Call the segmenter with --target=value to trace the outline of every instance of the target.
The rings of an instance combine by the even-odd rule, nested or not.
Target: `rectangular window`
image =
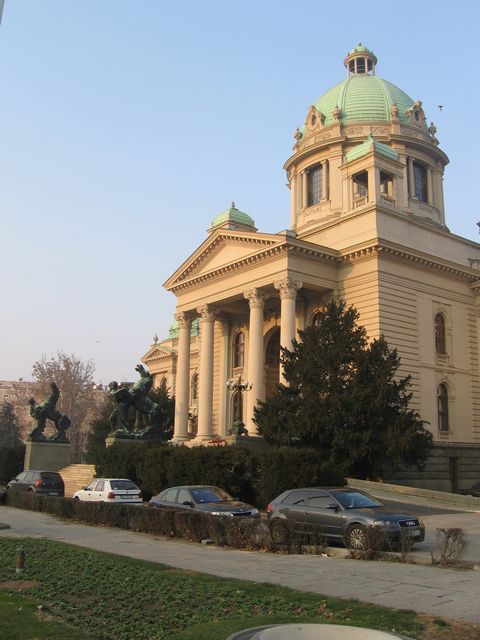
[[[319,203],[321,201],[323,193],[323,166],[318,166],[313,169],[308,173],[307,180],[307,206],[309,207]]]
[[[424,166],[416,162],[413,163],[414,177],[414,194],[417,199],[423,202],[428,202],[427,183],[426,174],[426,170]]]

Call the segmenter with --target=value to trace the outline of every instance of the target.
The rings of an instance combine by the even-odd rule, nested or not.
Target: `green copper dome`
[[[316,109],[325,116],[324,126],[332,124],[335,120],[333,113],[336,108],[340,109],[339,119],[343,123],[349,123],[370,121],[388,122],[392,120],[391,108],[394,104],[398,109],[398,119],[402,122],[408,122],[405,112],[412,107],[414,101],[403,91],[391,83],[377,76],[364,74],[352,76],[339,83],[322,95],[315,104]]]
[[[229,228],[234,228],[238,226],[245,228],[246,227],[256,230],[254,221],[249,215],[237,209],[234,202],[232,202],[231,206],[225,211],[219,214],[212,220],[211,227],[213,229],[222,226],[226,226]]]
[[[328,126],[338,121],[344,124],[360,122],[389,122],[393,119],[402,122],[409,122],[409,118],[405,114],[415,103],[404,91],[393,84],[377,76],[375,70],[377,58],[371,50],[360,43],[348,53],[344,61],[347,72],[347,78],[330,89],[319,98],[314,106],[322,115],[322,122],[324,126]]]

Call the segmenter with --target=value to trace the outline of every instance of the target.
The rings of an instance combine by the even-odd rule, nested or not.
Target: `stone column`
[[[229,344],[230,340],[230,323],[228,319],[222,318],[219,322],[220,326],[222,343],[221,350],[220,377],[219,391],[220,395],[219,420],[219,435],[225,437],[228,433],[227,402],[227,391],[226,384],[229,371],[228,365],[230,354]]]
[[[255,288],[244,293],[244,297],[248,300],[250,309],[248,347],[248,380],[252,385],[252,389],[247,392],[247,407],[245,423],[250,435],[257,435],[257,431],[256,426],[253,421],[254,412],[254,408],[258,400],[265,401],[265,374],[264,359],[263,336],[263,324],[264,322],[263,313],[265,298],[265,294]]]
[[[329,200],[329,168],[328,161],[324,160],[322,163],[322,200]]]
[[[297,176],[296,171],[292,171],[290,179],[290,183],[291,209],[291,228],[294,229],[296,228],[297,218]]]
[[[435,198],[435,202],[440,212],[440,222],[445,225],[444,201],[443,198],[443,177],[441,169],[434,169],[434,180]]]
[[[413,160],[410,156],[408,159],[408,174],[409,190],[409,194],[410,198],[415,198],[415,190],[414,177]]]
[[[427,167],[427,198],[428,204],[434,204],[435,200],[433,190],[432,171],[431,167]]]
[[[302,180],[302,209],[306,209],[307,208],[308,198],[308,171],[305,170],[301,172]]]
[[[188,439],[188,420],[189,398],[190,347],[190,335],[192,318],[190,314],[182,312],[177,314],[176,318],[179,324],[178,350],[176,383],[174,391],[175,395],[175,409],[174,432],[173,441],[179,443],[183,442]]]
[[[200,351],[199,385],[198,402],[198,428],[195,440],[200,443],[204,441],[212,439],[212,415],[213,393],[213,360],[215,310],[209,305],[203,305],[197,309],[200,316],[200,336],[201,340]]]
[[[287,277],[273,284],[279,291],[281,302],[281,313],[280,346],[292,350],[292,342],[296,335],[295,328],[295,315],[297,291],[303,286],[302,282]],[[282,367],[280,373],[280,382],[286,384]]]

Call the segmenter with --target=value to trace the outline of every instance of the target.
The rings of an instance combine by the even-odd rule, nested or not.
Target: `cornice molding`
[[[344,252],[315,245],[307,241],[291,239],[269,247],[264,250],[190,278],[178,279],[167,289],[175,294],[198,286],[218,278],[227,277],[238,271],[267,261],[285,254],[294,253],[308,259],[334,265],[362,260],[381,255],[387,258],[417,265],[430,270],[436,270],[473,283],[480,282],[480,274],[478,270],[450,262],[400,246],[396,246],[382,240],[376,240],[368,244],[350,249]]]
[[[380,255],[405,262],[409,262],[430,269],[435,270],[455,276],[473,282],[471,283],[480,281],[480,273],[475,273],[475,270],[467,267],[462,267],[437,258],[398,247],[387,244],[381,241],[374,244],[364,246],[343,254],[341,260],[344,262],[352,262],[356,260],[364,259],[373,255],[379,256]]]

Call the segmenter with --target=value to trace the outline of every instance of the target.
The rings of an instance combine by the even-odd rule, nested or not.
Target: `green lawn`
[[[223,579],[169,568],[165,566],[92,551],[46,540],[0,538],[0,584],[19,579],[14,570],[16,550],[21,544],[26,550],[26,567],[22,578],[27,588],[20,590],[0,588],[0,639],[5,640],[54,640],[58,638],[106,640],[225,640],[230,633],[253,626],[278,622],[304,621],[354,625],[389,630],[414,638],[422,638],[423,624],[413,611],[394,611],[368,604],[325,597],[262,584]],[[36,585],[28,587],[28,581],[38,581]],[[79,631],[63,627],[63,623]]]

